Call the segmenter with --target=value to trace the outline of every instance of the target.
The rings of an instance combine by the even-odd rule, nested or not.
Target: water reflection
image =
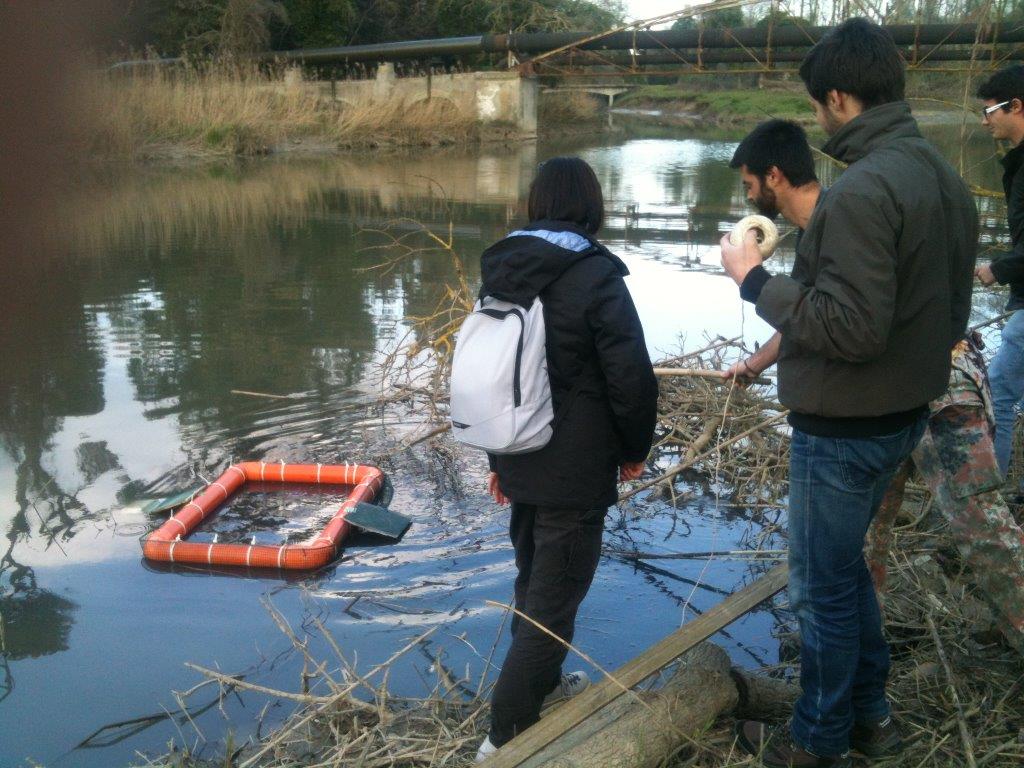
[[[239,670],[271,654],[276,632],[258,604],[266,590],[280,590],[281,609],[300,624],[312,613],[326,615],[334,632],[368,661],[387,654],[411,627],[456,621],[468,644],[490,645],[497,622],[483,599],[505,599],[510,581],[503,517],[479,492],[480,457],[403,456],[389,464],[398,509],[415,517],[413,533],[399,546],[356,540],[338,565],[297,585],[263,573],[248,579],[213,578],[192,569],[147,569],[140,564],[137,536],[158,522],[125,506],[140,495],[172,490],[214,473],[229,457],[333,462],[366,457],[366,435],[378,427],[352,406],[372,396],[367,377],[414,317],[431,313],[453,275],[451,260],[421,235],[421,224],[446,234],[450,223],[467,276],[477,282],[479,251],[520,222],[525,193],[538,159],[560,153],[579,153],[595,166],[609,201],[604,240],[624,258],[652,350],[670,350],[684,333],[691,348],[708,332],[762,341],[771,330],[738,302],[735,288],[717,267],[717,240],[746,207],[736,173],[726,167],[737,137],[686,138],[611,137],[458,154],[263,162],[220,168],[109,169],[91,178],[54,231],[67,242],[65,261],[39,270],[7,295],[0,340],[0,523],[6,541],[0,567],[0,611],[4,624],[0,764],[49,759],[103,725],[153,711],[169,694],[194,682],[180,667],[185,659]],[[720,563],[703,575],[701,563],[677,561],[649,566],[609,559],[580,619],[607,664],[614,666],[666,632],[683,611],[702,611],[757,573],[761,564]],[[695,500],[679,509],[626,507],[607,535],[611,544],[705,548],[750,539],[777,524],[757,511],[708,509],[695,482]],[[770,662],[772,613],[747,616],[722,640],[745,664]],[[135,748],[159,748],[176,731],[159,718],[112,750],[70,760],[77,766],[125,763]],[[420,251],[389,270],[371,269],[386,258],[384,228]],[[1005,241],[1000,201],[984,199],[985,242]],[[75,690],[99,690],[88,707],[56,693],[56,679]],[[450,651],[452,665],[482,671],[481,659],[458,645]],[[394,670],[394,685],[412,690],[420,683],[416,669]],[[975,314],[992,313],[1001,297],[989,291],[976,296]],[[976,184],[995,186],[996,171],[980,162]],[[284,662],[265,669],[268,685],[291,673]],[[117,656],[122,677],[111,687],[104,668]],[[784,270],[792,257],[791,238],[772,262]],[[62,724],[64,736],[29,726],[47,719]],[[240,705],[231,711],[243,732],[252,716]],[[238,395],[233,389],[277,395],[278,400]],[[245,523],[226,514],[220,523],[238,529]]]
[[[45,551],[60,551],[87,512],[73,489],[61,483],[49,462],[49,448],[65,417],[98,414],[104,407],[104,394],[99,375],[103,362],[93,327],[83,311],[83,285],[77,280],[52,279],[55,275],[42,273],[40,283],[28,283],[8,292],[8,310],[0,329],[0,435],[0,478],[4,491],[3,512],[0,516],[5,540],[0,565],[0,650],[3,661],[0,700],[11,694],[14,684],[9,662],[66,651],[76,604],[42,587],[23,549],[27,546]],[[82,445],[81,460],[88,467],[101,458],[99,452]],[[42,291],[42,283],[53,283]]]

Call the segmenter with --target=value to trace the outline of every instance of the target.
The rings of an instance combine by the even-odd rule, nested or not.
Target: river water
[[[390,238],[417,245],[420,224],[451,237],[474,282],[479,251],[521,222],[525,193],[537,162],[556,154],[579,154],[596,168],[610,212],[601,238],[624,260],[653,356],[699,347],[710,334],[761,342],[771,334],[717,267],[717,239],[746,209],[738,177],[727,165],[738,137],[700,135],[684,128],[663,128],[464,152],[423,150],[395,156],[272,159],[230,166],[105,168],[86,174],[64,221],[53,222],[67,243],[63,260],[41,265],[39,285],[7,291],[0,335],[0,610],[4,627],[0,675],[0,765],[115,766],[164,750],[171,739],[213,754],[230,732],[236,744],[286,717],[291,708],[251,693],[230,696],[217,708],[212,686],[189,698],[191,722],[183,718],[175,694],[204,680],[186,661],[297,692],[303,665],[267,609],[272,604],[319,658],[330,658],[318,621],[363,671],[433,625],[441,629],[393,667],[388,684],[395,695],[424,696],[436,683],[435,657],[476,688],[502,617],[486,600],[508,601],[513,577],[506,512],[485,497],[480,456],[412,449],[385,463],[393,490],[392,508],[411,516],[414,525],[399,545],[357,536],[331,569],[306,577],[153,568],[141,560],[138,538],[167,517],[141,514],[130,502],[209,479],[234,459],[335,463],[379,457],[393,436],[415,434],[419,426],[401,411],[370,418],[357,405],[373,395],[373,372],[416,317],[430,314],[453,275],[449,256],[424,250],[391,267],[372,269],[397,255]],[[737,559],[663,560],[641,565],[607,556],[579,616],[577,644],[606,668],[616,667],[771,566]],[[677,509],[647,499],[609,512],[606,544],[674,552],[743,549],[777,513],[724,507],[705,495]],[[273,541],[285,531],[313,530],[338,498],[304,492],[245,493],[209,527],[223,536]],[[716,638],[739,664],[753,667],[778,662],[773,632],[787,617],[782,600],[742,618]],[[971,182],[999,189],[991,142],[977,136],[967,148]],[[987,241],[1004,237],[998,202],[982,200]],[[999,310],[1002,296],[988,291],[976,295],[975,320]],[[929,132],[957,160],[955,130],[935,128]],[[793,256],[790,236],[773,263],[784,269]],[[761,543],[782,548],[785,539],[775,535]],[[282,395],[275,400],[232,390]]]

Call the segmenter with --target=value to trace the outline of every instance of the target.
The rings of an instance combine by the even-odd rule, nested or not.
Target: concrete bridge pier
[[[381,63],[373,80],[337,82],[332,95],[337,99],[349,103],[384,102],[398,99],[409,105],[428,99],[446,99],[466,115],[471,116],[483,124],[514,126],[520,136],[526,138],[535,137],[537,133],[538,86],[536,78],[522,76],[517,72],[475,72],[431,75],[415,77],[397,77],[392,63]]]

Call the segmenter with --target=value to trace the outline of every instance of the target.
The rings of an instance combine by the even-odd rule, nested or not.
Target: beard
[[[780,213],[776,196],[774,192],[766,187],[762,182],[761,188],[756,198],[752,201],[755,208],[760,214],[773,221]]]
[[[828,136],[832,136],[840,130],[844,125],[828,107],[824,111],[824,123],[822,126]]]

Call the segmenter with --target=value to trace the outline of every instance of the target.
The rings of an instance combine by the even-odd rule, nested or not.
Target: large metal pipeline
[[[454,56],[475,53],[501,53],[512,52],[521,56],[544,53],[592,37],[585,32],[539,32],[438,39],[316,49],[305,49],[268,53],[266,57],[310,63],[400,60],[439,56]],[[755,28],[616,32],[576,46],[581,50],[657,50],[772,48],[807,48],[829,31],[832,27],[809,27],[781,26],[776,28]],[[967,45],[976,43],[1024,43],[1024,25],[1008,29],[985,26],[979,31],[977,25],[932,24],[928,25],[894,25],[885,27],[899,46]]]
[[[494,36],[469,36],[465,37],[420,40],[314,49],[301,49],[266,53],[261,58],[314,64],[323,63],[373,61],[387,61],[449,56],[453,57],[488,52],[497,52],[493,42]]]
[[[729,29],[724,28],[679,30],[617,32],[579,45],[584,50],[675,49],[763,47],[810,47],[833,27],[802,27],[786,25],[770,29],[766,27]],[[1003,29],[972,24],[935,24],[919,25],[905,24],[886,26],[895,43],[903,46],[926,45],[959,45],[979,43],[1024,43],[1024,25]],[[516,53],[537,54],[572,44],[590,35],[573,32],[531,33],[493,36],[493,44],[497,50],[511,50]]]
[[[694,50],[683,50],[645,49],[633,54],[622,51],[612,51],[602,52],[599,58],[578,53],[573,58],[563,55],[550,59],[551,63],[559,67],[599,67],[603,65],[613,65],[619,67],[633,67],[677,65],[681,68],[722,64],[744,64],[765,66],[769,63],[764,49],[754,49],[752,53],[740,50],[705,50],[699,54]],[[923,46],[916,51],[918,62],[946,62],[969,61],[972,51],[941,46]],[[772,49],[770,59],[771,65],[801,63],[806,56],[808,49]],[[997,61],[1009,63],[1024,60],[1024,45],[1011,50],[999,51]],[[982,67],[992,60],[987,50],[976,57],[977,67]],[[914,63],[914,49],[899,49],[908,63]],[[599,76],[601,71],[593,71],[593,76]]]
[[[397,61],[438,57],[456,57],[484,53],[501,54],[511,52],[522,58],[551,51],[593,37],[586,32],[539,32],[472,36],[268,52],[257,57],[263,60],[280,60],[311,64]],[[789,25],[771,28],[706,29],[648,31],[642,30],[616,32],[575,46],[580,50],[599,51],[645,51],[731,49],[763,49],[807,48],[829,31],[832,27],[798,27]],[[997,26],[979,26],[972,24],[924,24],[886,26],[897,45],[907,47],[988,44],[1024,43],[1024,24],[1002,30]],[[129,61],[114,65],[114,69],[129,68],[145,64],[181,62],[178,58],[153,61]],[[968,50],[965,57],[957,56],[945,60],[971,57]],[[775,61],[785,60],[773,54]]]

